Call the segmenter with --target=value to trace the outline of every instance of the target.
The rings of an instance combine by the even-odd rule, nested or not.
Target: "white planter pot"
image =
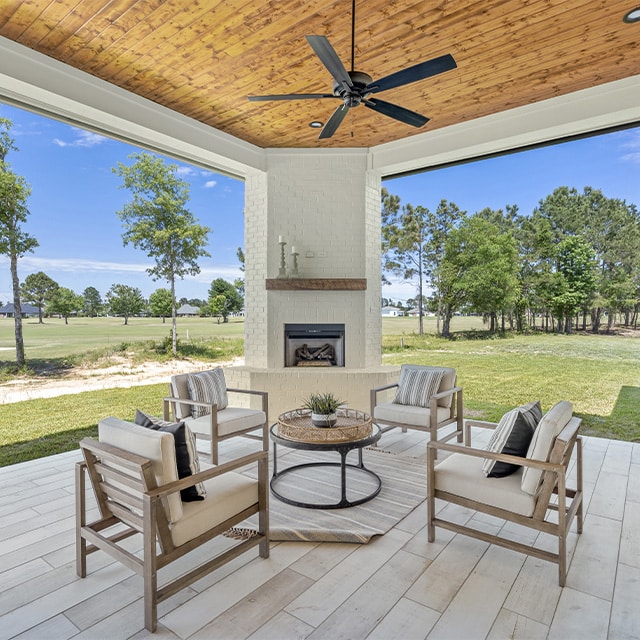
[[[312,424],[317,427],[321,427],[325,428],[334,426],[337,421],[337,417],[336,413],[328,414],[317,414],[312,412],[311,415]]]

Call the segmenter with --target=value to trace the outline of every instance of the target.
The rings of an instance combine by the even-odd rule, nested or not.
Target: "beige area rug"
[[[309,541],[367,543],[373,536],[383,535],[426,499],[426,465],[415,460],[375,449],[366,449],[363,454],[365,466],[379,475],[382,481],[381,491],[375,498],[360,505],[338,509],[313,509],[291,506],[270,494],[270,532],[272,541]],[[284,476],[278,480],[277,490],[282,494],[300,501],[336,503],[340,501],[340,467],[306,468]],[[320,454],[316,452],[291,450],[280,456],[282,448],[278,448],[278,471],[290,466],[315,461],[339,461],[339,455],[333,452]],[[370,493],[375,487],[375,481],[364,473],[347,469],[347,499],[352,501]],[[347,462],[357,463],[357,452],[350,452]],[[255,526],[255,519],[247,522]]]

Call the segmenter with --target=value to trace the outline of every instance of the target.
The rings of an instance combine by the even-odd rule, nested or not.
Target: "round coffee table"
[[[381,488],[381,479],[376,473],[364,466],[362,449],[380,440],[381,430],[377,424],[373,424],[369,415],[363,412],[351,409],[339,409],[337,413],[338,421],[334,427],[324,428],[312,426],[310,412],[303,410],[288,411],[279,416],[278,422],[270,427],[270,435],[273,445],[273,472],[270,484],[271,490],[275,497],[288,504],[299,507],[314,509],[336,509],[354,506],[369,501],[379,493]],[[340,469],[341,499],[335,503],[323,503],[299,501],[284,495],[277,490],[279,480],[285,476],[313,467],[336,467]],[[279,471],[277,464],[277,445],[298,450],[337,452],[340,456],[340,462],[322,461],[293,465]],[[347,468],[365,474],[374,479],[374,488],[369,494],[355,500],[347,500]],[[346,463],[347,454],[354,450],[358,451],[358,464]]]

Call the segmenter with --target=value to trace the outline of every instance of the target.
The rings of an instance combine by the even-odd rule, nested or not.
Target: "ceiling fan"
[[[333,93],[268,95],[260,96],[248,96],[249,101],[265,101],[315,99],[338,99],[343,102],[334,112],[320,132],[319,139],[330,138],[336,131],[350,109],[363,104],[374,111],[416,127],[422,127],[429,119],[424,116],[397,105],[379,99],[371,95],[390,89],[408,84],[439,74],[457,67],[454,57],[448,54],[420,63],[391,74],[375,81],[368,74],[354,69],[355,47],[355,0],[352,0],[351,71],[347,71],[328,39],[324,36],[313,35],[305,36],[308,43],[334,79]]]

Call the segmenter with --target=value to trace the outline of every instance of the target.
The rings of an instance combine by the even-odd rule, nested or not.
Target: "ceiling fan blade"
[[[335,80],[337,84],[342,85],[346,88],[354,87],[352,81],[346,69],[331,44],[325,36],[309,35],[311,36],[305,36],[309,44],[316,54]]]
[[[439,74],[457,67],[455,60],[450,54],[447,54],[418,64],[386,76],[379,80],[371,82],[364,91],[370,93],[375,93],[411,83]]]
[[[377,99],[368,99],[362,101],[365,106],[377,112],[415,127],[420,127],[427,123],[429,118],[394,104],[383,101],[376,98]]]
[[[330,138],[336,131],[350,109],[351,108],[343,104],[338,107],[334,112],[323,128],[319,136],[319,139],[323,139]]]
[[[248,101],[262,101],[285,100],[317,99],[330,98],[340,98],[332,94],[283,94],[281,95],[248,96]]]

